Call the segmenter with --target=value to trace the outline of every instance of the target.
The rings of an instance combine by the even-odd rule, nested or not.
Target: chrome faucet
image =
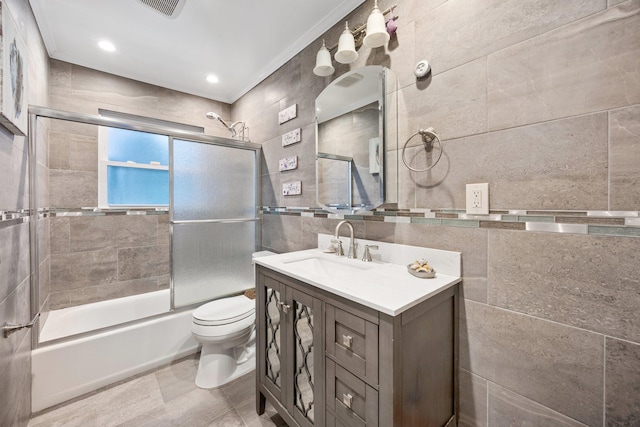
[[[354,230],[352,225],[348,220],[343,220],[337,224],[334,234],[334,238],[333,242],[339,241],[339,233],[341,226],[346,224],[348,226],[350,233],[350,244],[347,257],[350,258],[357,258],[357,253],[354,240]],[[340,250],[337,250],[336,253],[337,256],[344,255],[344,253]],[[341,250],[341,244],[339,246]]]

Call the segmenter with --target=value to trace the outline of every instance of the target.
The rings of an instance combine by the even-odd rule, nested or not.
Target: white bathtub
[[[191,335],[192,309],[159,316],[132,324],[56,343],[46,344],[32,352],[32,411],[37,412],[49,407],[170,362],[198,351],[198,343]],[[52,340],[69,333],[75,334],[85,332],[85,326],[90,325],[90,330],[162,313],[168,310],[169,290],[161,291],[103,302],[90,304],[73,309],[64,309],[62,313],[51,312],[42,332],[46,340]]]

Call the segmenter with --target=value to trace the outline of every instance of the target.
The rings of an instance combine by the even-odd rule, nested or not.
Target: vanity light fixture
[[[354,62],[359,56],[355,48],[355,40],[353,35],[348,26],[348,21],[345,24],[345,29],[339,38],[338,49],[335,55],[335,60],[340,63],[344,64],[348,64]]]
[[[366,24],[361,25],[352,30],[349,29],[348,22],[345,23],[345,29],[342,33],[339,39],[338,45],[327,48],[324,41],[321,49],[317,52],[316,65],[313,71],[316,75],[324,77],[333,74],[335,70],[331,63],[331,58],[330,51],[337,49],[335,56],[335,60],[342,64],[349,64],[357,60],[359,55],[356,49],[363,44],[367,47],[372,48],[380,47],[387,43],[390,38],[390,35],[395,33],[397,27],[394,22],[397,17],[393,13],[393,9],[398,6],[395,4],[384,11],[380,11],[377,4],[377,0],[375,0],[373,10],[369,16]],[[390,19],[386,23],[384,15],[391,13]]]
[[[106,51],[111,52],[115,51],[116,49],[114,44],[106,40],[103,40],[98,43],[98,46],[102,49]]]
[[[316,64],[313,70],[314,74],[318,76],[324,77],[334,74],[335,69],[332,65],[331,60],[331,56],[330,52],[327,48],[323,38],[323,44],[321,48],[318,52],[316,58]]]
[[[387,31],[384,15],[378,7],[377,0],[375,0],[374,8],[368,18],[366,28],[366,35],[363,41],[364,45],[370,48],[374,48],[381,47],[389,41],[390,37],[389,33]]]

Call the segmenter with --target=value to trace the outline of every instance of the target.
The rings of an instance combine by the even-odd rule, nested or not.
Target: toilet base
[[[218,387],[227,383],[255,369],[255,345],[251,346],[243,346],[227,349],[223,349],[218,345],[211,345],[203,344],[197,373],[195,383],[199,388],[208,389]]]

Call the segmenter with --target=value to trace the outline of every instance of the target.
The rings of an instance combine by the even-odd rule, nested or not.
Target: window
[[[169,140],[167,136],[107,127],[100,127],[99,134],[99,167],[98,171],[99,193],[99,207],[103,208],[116,207],[161,207],[169,205]]]

